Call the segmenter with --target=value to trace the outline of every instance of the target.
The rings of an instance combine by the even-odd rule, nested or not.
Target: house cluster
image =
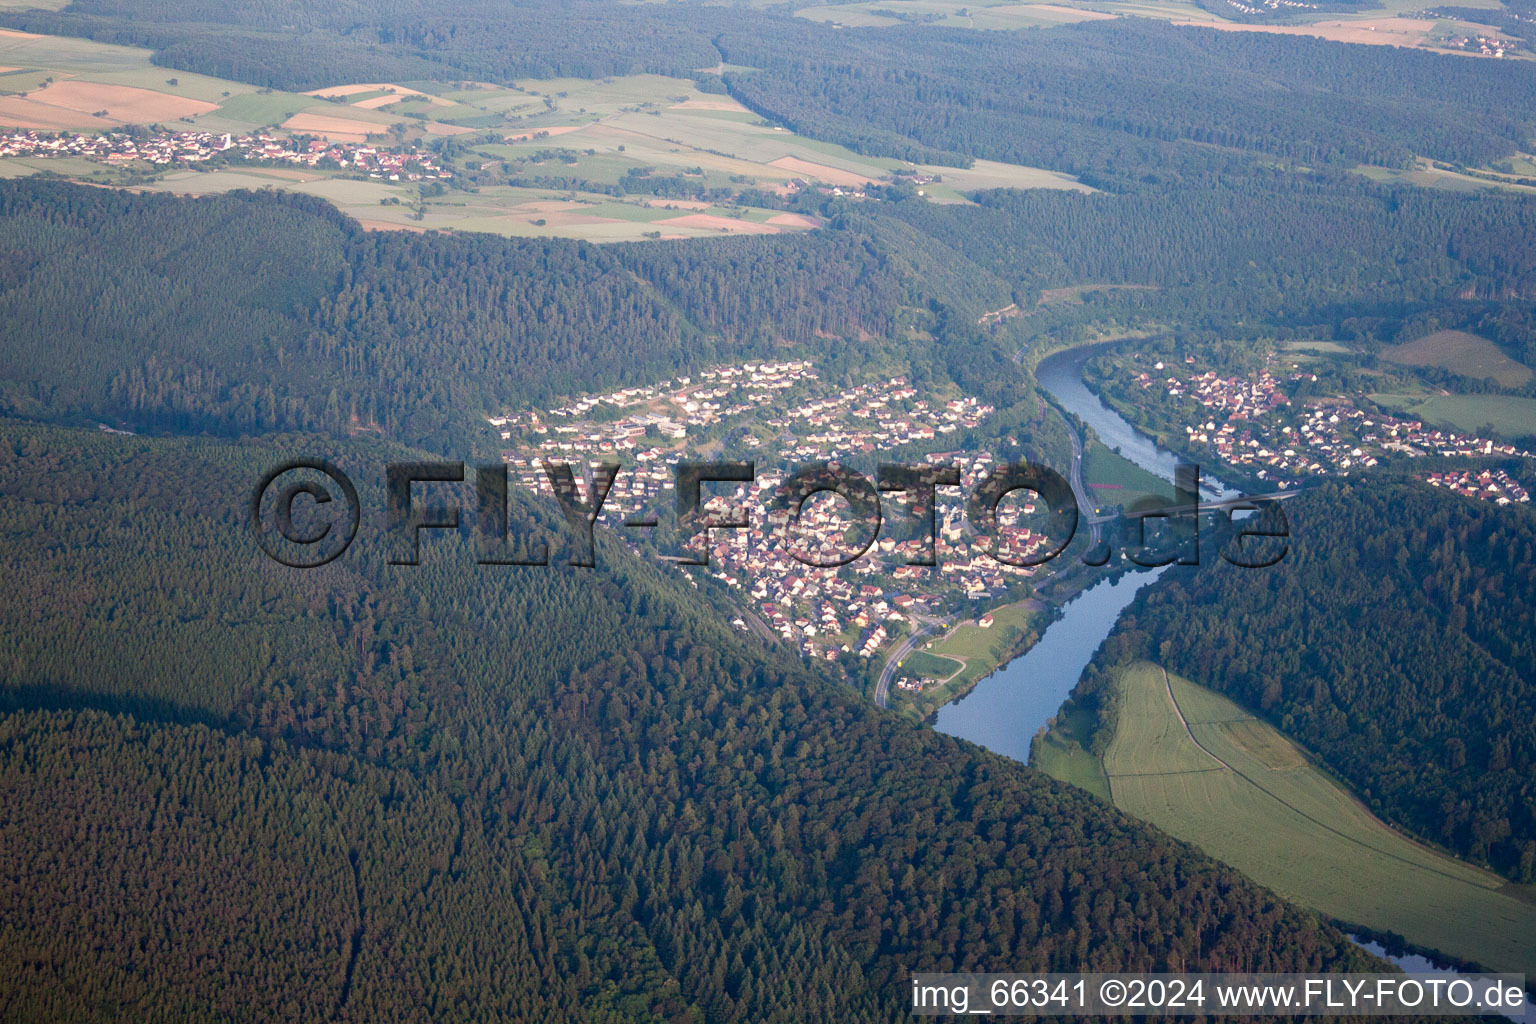
[[[1444,40],[1443,45],[1450,48],[1479,53],[1486,56],[1504,57],[1506,50],[1514,48],[1514,41],[1482,34],[1474,35],[1455,35]]]
[[[1282,381],[1264,370],[1253,378],[1224,378],[1212,373],[1170,374],[1163,363],[1157,363],[1154,374],[1142,373],[1135,380],[1145,390],[1161,389],[1175,403],[1191,402],[1218,415],[1184,426],[1191,447],[1212,451],[1225,463],[1247,469],[1259,478],[1287,488],[1307,476],[1347,472],[1374,466],[1388,457],[1457,456],[1530,456],[1513,445],[1467,435],[1379,412],[1368,412],[1343,403],[1293,409],[1281,388]],[[1311,375],[1292,374],[1290,382]]]
[[[839,567],[815,567],[846,560],[870,538],[845,500],[825,494],[807,500],[794,524],[767,515],[794,465],[888,452],[900,446],[939,442],[979,425],[993,409],[973,399],[923,396],[902,377],[845,387],[825,385],[807,360],[720,366],[658,384],[582,397],[544,412],[522,411],[488,419],[507,446],[502,453],[522,486],[543,494],[553,493],[541,465],[545,458],[593,468],[607,460],[623,465],[604,504],[599,523],[613,528],[642,510],[671,525],[675,467],[683,458],[720,457],[721,438],[730,437],[738,452],[772,452],[771,460],[760,457],[752,484],[708,484],[703,509],[717,519],[745,511],[747,527],[711,530],[707,536],[709,572],[740,599],[743,613],[798,645],[807,656],[832,659],[847,654],[871,659],[912,616],[959,598],[998,598],[1030,571],[991,558],[993,541],[977,539],[963,515],[962,497],[994,468],[990,454],[952,451],[924,455],[929,464],[958,467],[962,490],[940,488],[935,520],[938,567],[908,565],[925,553],[925,534],[897,495],[883,496],[885,526],[861,556]],[[999,510],[999,554],[1009,558],[1033,552],[1046,540],[1020,523],[1034,506],[1009,500]],[[694,558],[705,552],[703,538],[695,537]]]
[[[1282,8],[1315,10],[1319,10],[1318,5],[1302,2],[1298,0],[1253,0],[1253,2],[1244,2],[1244,0],[1227,0],[1228,4],[1242,13],[1250,15],[1275,12]]]
[[[108,164],[143,162],[162,167],[206,162],[224,153],[249,160],[314,168],[322,165],[366,172],[372,178],[400,181],[448,180],[453,173],[437,164],[432,153],[329,142],[317,139],[302,140],[263,133],[237,135],[202,131],[137,133],[109,132],[88,134],[16,130],[0,136],[0,156],[77,156]]]
[[[1531,501],[1528,492],[1505,471],[1497,469],[1468,470],[1427,473],[1422,477],[1432,486],[1445,488],[1467,497],[1503,505]]]

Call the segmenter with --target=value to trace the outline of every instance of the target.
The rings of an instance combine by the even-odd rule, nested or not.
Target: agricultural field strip
[[[1196,735],[1176,695],[1166,670],[1159,666],[1169,704],[1191,743],[1219,766],[1166,771],[1112,772],[1106,763],[1105,774],[1112,782],[1118,778],[1167,776],[1227,770],[1313,824],[1343,839],[1410,866],[1429,871],[1455,881],[1473,883],[1497,892],[1498,886],[1488,884],[1480,877],[1469,877],[1448,872],[1431,863],[1410,859],[1354,836],[1322,820],[1315,814],[1298,805],[1299,801],[1287,797],[1262,783],[1255,775],[1245,771],[1220,756]],[[1251,715],[1245,718],[1196,721],[1194,725],[1220,726],[1237,721],[1259,721]],[[1380,822],[1383,827],[1392,828]]]
[[[1121,774],[1108,795],[1119,808],[1199,847],[1282,894],[1340,920],[1403,934],[1411,942],[1503,970],[1532,971],[1536,966],[1536,892],[1416,842],[1385,824],[1330,778],[1309,764],[1289,740],[1223,697],[1145,661],[1122,667],[1117,685],[1124,702],[1115,736],[1100,764]],[[1216,758],[1239,770],[1139,776],[1128,769],[1141,764],[1151,770],[1210,766]],[[1057,756],[1062,750],[1043,749],[1058,778],[1069,769],[1093,785],[1086,764]],[[1358,832],[1371,842],[1339,842],[1340,832]],[[1175,699],[1186,720],[1181,727],[1175,714]],[[1267,779],[1262,789],[1251,780],[1257,775]],[[1319,817],[1337,827],[1318,828]]]

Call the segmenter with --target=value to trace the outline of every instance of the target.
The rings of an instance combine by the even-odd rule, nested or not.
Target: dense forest
[[[1477,165],[1512,154],[1536,131],[1536,71],[1519,62],[1486,66],[1462,59],[1385,47],[1350,46],[1308,38],[1173,27],[1157,21],[1088,21],[1050,32],[997,33],[923,28],[828,31],[816,26],[777,27],[771,33],[726,31],[718,42],[727,60],[759,70],[726,75],[731,91],[748,105],[801,131],[869,153],[928,161],[936,149],[953,155],[941,163],[983,158],[1055,168],[1119,190],[1170,180],[1225,175],[1261,156],[1307,166],[1404,165],[1415,155]]]
[[[873,1020],[905,1018],[906,973],[914,969],[1341,969],[1366,964],[1340,934],[1191,850],[1021,766],[887,715],[728,628],[694,600],[684,580],[605,541],[602,574],[478,567],[452,535],[425,544],[421,567],[387,565],[376,464],[403,452],[374,442],[339,443],[329,453],[360,482],[365,531],[347,555],[320,571],[283,570],[260,555],[242,515],[249,479],[315,442],[295,436],[243,442],[138,438],[6,421],[0,428],[0,530],[47,541],[5,544],[0,702],[0,876],[5,877],[0,1004],[8,1017],[59,1020],[249,1018],[396,1020]],[[546,522],[546,514],[519,506],[513,516]]]
[[[1285,506],[1298,534],[1282,570],[1247,571],[1214,559],[1192,574],[1168,574],[1141,594],[1106,641],[1078,694],[1098,709],[1106,725],[1113,719],[1104,669],[1127,658],[1148,657],[1251,708],[1311,749],[1376,811],[1410,831],[1525,882],[1536,880],[1536,697],[1529,684],[1536,672],[1536,520],[1529,510],[1475,502],[1410,481],[1355,479],[1322,485]]]
[[[858,236],[823,232],[786,236],[768,247],[747,239],[683,246],[612,248],[565,240],[365,231],[319,200],[289,195],[242,193],[202,200],[135,195],[45,181],[0,182],[0,408],[16,416],[100,418],[135,429],[236,434],[298,429],[335,433],[370,431],[443,450],[462,443],[476,415],[606,384],[649,383],[688,367],[817,343],[824,357],[837,357],[836,338],[889,338],[908,285]]]
[[[917,201],[838,209],[827,230],[769,238],[609,246],[562,240],[366,231],[319,200],[294,195],[239,193],[199,200],[115,192],[41,180],[0,182],[0,408],[15,416],[117,425],[140,431],[246,434],[295,429],[342,435],[364,431],[461,455],[480,415],[598,386],[649,382],[707,362],[801,350],[828,367],[850,367],[876,350],[898,352],[920,375],[955,381],[1002,409],[1024,402],[1016,418],[1030,420],[1027,380],[1009,363],[1007,342],[980,336],[974,322],[979,311],[1080,281],[1123,281],[1160,287],[1116,296],[1113,313],[1216,330],[1244,316],[1287,317],[1341,332],[1365,313],[1405,313],[1479,294],[1498,338],[1518,354],[1529,345],[1528,304],[1511,301],[1536,294],[1536,263],[1522,239],[1536,233],[1536,205],[1497,195],[1454,196],[1257,171],[1240,185],[1115,196],[1006,191],[980,194],[974,207],[934,207]]]
[[[1243,338],[1260,329],[1383,341],[1443,316],[1532,361],[1536,204],[1517,195],[1380,187],[1353,165],[1506,160],[1536,133],[1536,76],[1530,66],[1128,20],[1016,33],[835,29],[776,14],[708,5],[266,0],[75,0],[60,11],[0,11],[0,24],[154,47],[162,65],[295,90],[346,82],[662,74],[706,78],[775,123],[865,152],[954,166],[1000,158],[1077,173],[1098,192],[996,191],[940,207],[893,187],[868,203],[813,199],[821,230],[770,237],[626,245],[366,230],[317,199],[260,192],[192,200],[36,180],[0,181],[0,657],[0,1018],[57,1020],[186,1019],[729,1021],[902,1020],[911,970],[1348,970],[1373,964],[1337,930],[1185,846],[1025,767],[869,707],[827,670],[736,630],[676,571],[599,534],[601,572],[477,566],[467,536],[434,533],[417,568],[388,564],[381,476],[387,460],[479,451],[485,414],[741,358],[810,354],[833,377],[878,358],[905,360],[916,383],[959,387],[999,408],[976,442],[1066,465],[1067,435],[1017,353],[1115,326]],[[1110,720],[1104,669],[1127,656],[1148,656],[1265,714],[1397,824],[1520,879],[1536,878],[1535,516],[1377,480],[1325,484],[1286,509],[1307,530],[1282,571],[1244,571],[1220,562],[1161,578],[1120,622],[1076,696]],[[251,484],[282,459],[319,454],[348,470],[364,496],[359,541],[324,569],[286,570],[260,554],[245,517]],[[1109,283],[1155,285],[1039,307],[1047,290]],[[513,520],[559,536],[553,509],[514,497]],[[983,326],[981,315],[1013,301],[1022,315]]]

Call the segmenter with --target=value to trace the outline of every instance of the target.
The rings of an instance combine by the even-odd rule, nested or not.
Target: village
[[[355,170],[372,178],[394,181],[432,181],[452,179],[452,172],[438,164],[430,152],[331,142],[320,139],[301,139],[264,133],[238,134],[197,131],[104,132],[100,133],[54,132],[15,129],[0,135],[0,157],[80,157],[110,165],[144,162],[159,167],[200,164],[222,158],[322,169]]]
[[[1427,473],[1422,478],[1431,485],[1451,490],[1466,497],[1502,505],[1507,505],[1518,502],[1528,503],[1530,499],[1528,492],[1504,470],[1498,469],[1473,470],[1469,469]]]
[[[926,523],[919,528],[907,502],[896,493],[883,496],[885,528],[873,539],[867,527],[853,522],[847,502],[824,494],[806,501],[797,524],[771,520],[766,511],[796,464],[882,455],[903,446],[933,446],[980,425],[993,409],[971,397],[939,400],[922,394],[902,376],[842,387],[824,384],[808,360],[720,366],[658,384],[584,397],[545,412],[523,411],[489,419],[502,441],[517,444],[501,452],[522,486],[538,493],[554,493],[541,465],[544,459],[594,466],[605,460],[623,464],[597,521],[615,527],[641,511],[671,516],[675,467],[681,459],[720,458],[728,435],[734,452],[757,463],[752,484],[711,485],[702,507],[716,519],[746,509],[749,524],[739,529],[713,529],[691,555],[741,603],[736,625],[749,629],[749,619],[797,645],[806,657],[834,660],[845,656],[871,660],[922,616],[939,615],[965,601],[1002,600],[1035,571],[991,558],[991,539],[976,538],[963,514],[961,494],[981,481],[995,466],[989,453],[952,450],[922,454],[924,464],[958,468],[961,488],[940,488],[935,511],[935,565],[914,565],[927,551]],[[1007,502],[999,510],[999,554],[1016,561],[1046,541],[1019,522],[1036,509],[1031,502]],[[846,558],[868,542],[868,550],[840,567],[820,567]]]
[[[1448,457],[1532,457],[1530,453],[1504,442],[1468,435],[1334,400],[1294,407],[1286,393],[1288,386],[1316,376],[1297,371],[1282,380],[1265,369],[1252,378],[1222,376],[1213,371],[1179,374],[1160,361],[1133,379],[1144,392],[1158,391],[1175,404],[1192,402],[1214,416],[1196,416],[1184,428],[1190,446],[1212,452],[1227,464],[1247,470],[1252,476],[1281,488],[1293,487],[1304,478],[1374,467],[1391,458]]]

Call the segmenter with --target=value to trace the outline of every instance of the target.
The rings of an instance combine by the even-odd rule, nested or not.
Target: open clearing
[[[1536,399],[1503,395],[1420,395],[1377,393],[1369,396],[1371,400],[1384,407],[1435,425],[1470,433],[1477,433],[1490,424],[1495,434],[1505,439],[1514,439],[1536,435]]]
[[[925,651],[915,651],[907,656],[899,665],[898,675],[917,676],[943,681],[953,676],[964,668],[963,663],[949,658],[937,656]]]
[[[1102,760],[1115,805],[1197,846],[1264,885],[1339,920],[1402,934],[1411,942],[1506,971],[1536,974],[1536,892],[1412,841],[1376,818],[1363,805],[1309,762],[1283,735],[1221,696],[1143,661],[1120,669],[1121,707],[1117,731]]]
[[[1464,331],[1447,330],[1435,332],[1407,343],[1382,349],[1381,355],[1392,362],[1413,366],[1439,366],[1459,375],[1474,379],[1494,378],[1501,387],[1519,387],[1531,378],[1532,372],[1529,368],[1511,359],[1489,340]]]

